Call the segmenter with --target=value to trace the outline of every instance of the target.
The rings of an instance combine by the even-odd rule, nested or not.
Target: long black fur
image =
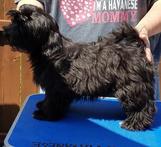
[[[144,42],[140,39],[136,30],[126,23],[122,24],[117,30],[112,32],[109,37],[100,37],[97,42],[85,43],[75,43],[61,35],[57,24],[51,17],[40,9],[30,5],[23,5],[20,9],[20,11],[12,10],[8,12],[12,20],[11,24],[4,28],[3,34],[8,38],[10,44],[19,51],[28,53],[31,62],[34,75],[34,81],[46,91],[45,99],[37,104],[38,110],[34,112],[34,117],[38,119],[49,120],[56,120],[62,118],[66,113],[70,105],[73,101],[82,99],[87,100],[93,100],[99,96],[110,96],[112,95],[116,97],[121,101],[127,117],[123,122],[121,126],[124,128],[131,130],[141,130],[150,126],[152,122],[155,111],[153,84],[153,64],[148,62],[144,50],[145,46]]]

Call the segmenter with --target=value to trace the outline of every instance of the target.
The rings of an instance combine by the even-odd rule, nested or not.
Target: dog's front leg
[[[37,106],[38,110],[37,110],[33,113],[33,117],[40,120],[58,120],[64,117],[69,107],[71,102],[73,102],[68,98],[66,97],[62,94],[47,93],[44,100],[37,103]]]

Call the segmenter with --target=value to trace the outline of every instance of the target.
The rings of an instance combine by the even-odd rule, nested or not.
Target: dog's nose
[[[4,32],[5,31],[0,31],[0,46],[8,45],[9,43],[7,38]]]

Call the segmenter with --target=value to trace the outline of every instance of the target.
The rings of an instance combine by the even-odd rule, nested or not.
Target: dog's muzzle
[[[0,31],[0,46],[9,45],[9,42],[4,32],[5,31]]]

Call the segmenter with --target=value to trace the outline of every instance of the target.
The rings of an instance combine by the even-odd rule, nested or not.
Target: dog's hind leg
[[[153,91],[152,84],[140,82],[130,82],[129,84],[122,87],[116,91],[115,96],[119,98],[121,101],[123,105],[123,107],[127,116],[127,118],[122,122],[121,127],[130,130],[143,130],[151,125],[151,124],[153,120],[153,116],[155,112],[156,111],[155,106],[153,99]]]
[[[55,94],[46,94],[45,99],[42,101],[37,103],[37,106],[38,110],[37,110],[33,113],[33,117],[40,120],[58,120],[64,117],[72,101],[73,100],[66,97],[64,97],[64,95],[59,94],[53,95]]]

